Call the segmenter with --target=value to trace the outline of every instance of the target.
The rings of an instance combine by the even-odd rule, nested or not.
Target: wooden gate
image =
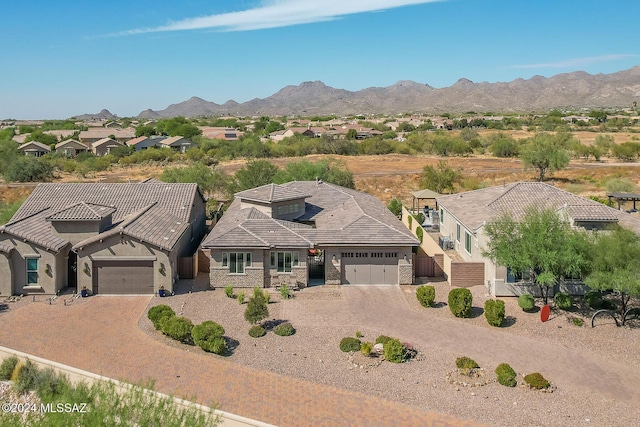
[[[178,259],[178,274],[181,279],[191,279],[195,278],[195,272],[196,266],[194,262],[194,257],[182,257]]]
[[[435,261],[433,257],[415,257],[415,277],[435,277]]]

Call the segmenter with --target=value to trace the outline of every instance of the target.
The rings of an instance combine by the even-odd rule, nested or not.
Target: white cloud
[[[258,7],[242,11],[185,19],[157,27],[135,29],[118,33],[114,35],[130,35],[147,33],[207,29],[216,29],[224,31],[246,31],[289,26],[334,20],[347,15],[391,9],[406,6],[435,2],[441,0],[263,0]]]
[[[511,68],[529,69],[530,68],[571,68],[582,67],[596,63],[601,62],[614,61],[633,57],[637,57],[637,55],[629,54],[609,54],[611,55],[606,55],[590,57],[566,59],[568,60],[549,63],[530,64],[522,65],[515,65]]]

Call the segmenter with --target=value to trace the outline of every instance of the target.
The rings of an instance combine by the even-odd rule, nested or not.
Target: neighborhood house
[[[202,244],[203,249],[210,254],[210,282],[213,287],[232,285],[236,287],[276,287],[282,284],[300,288],[316,284],[412,284],[413,280],[412,247],[420,244],[414,235],[374,196],[318,180],[290,182],[282,185],[270,184],[237,193],[233,202]]]
[[[162,285],[169,293],[179,276],[187,277],[194,274],[195,267],[181,267],[184,259],[191,260],[206,230],[205,217],[205,199],[195,184],[166,183],[151,179],[136,183],[43,183],[38,185],[7,224],[0,228],[0,295],[25,294],[56,294],[65,287],[90,290],[94,293],[109,294],[148,294],[156,292]]]

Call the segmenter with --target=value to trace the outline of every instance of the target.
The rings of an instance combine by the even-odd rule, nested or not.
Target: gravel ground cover
[[[342,288],[327,286],[306,289],[295,293],[295,299],[284,300],[272,289],[269,307],[269,325],[290,320],[297,331],[293,336],[281,337],[269,330],[263,338],[252,338],[247,334],[250,326],[243,316],[246,305],[226,296],[223,289],[209,290],[205,280],[200,278],[194,281],[183,281],[174,296],[167,298],[153,298],[149,305],[166,304],[195,323],[213,319],[224,326],[232,352],[225,358],[232,362],[350,390],[362,392],[421,408],[497,426],[624,426],[637,425],[640,409],[631,396],[611,396],[580,384],[580,376],[603,375],[607,372],[581,372],[581,367],[568,364],[565,369],[574,371],[576,381],[559,380],[539,369],[552,384],[552,392],[541,392],[524,386],[523,374],[530,373],[515,360],[501,360],[485,355],[463,354],[455,342],[436,346],[427,339],[408,336],[415,324],[404,329],[383,318],[385,300],[370,313],[368,306],[354,307]],[[591,361],[606,363],[615,360],[628,367],[631,378],[640,377],[640,327],[616,328],[612,321],[601,319],[592,330],[587,311],[562,312],[554,310],[549,322],[541,324],[538,313],[523,313],[515,298],[506,298],[507,327],[495,328],[487,324],[481,308],[488,297],[483,287],[471,288],[474,299],[472,319],[455,319],[445,304],[450,286],[445,282],[432,282],[436,289],[436,308],[422,308],[415,297],[416,286],[403,286],[400,290],[401,300],[390,301],[407,309],[407,322],[422,319],[424,323],[416,327],[429,328],[430,323],[469,330],[469,337],[499,329],[507,343],[533,343],[531,352],[536,352],[535,343],[579,351]],[[359,353],[349,354],[340,352],[338,345],[341,338],[355,335],[357,331],[363,335],[362,340],[372,342],[381,334],[390,335],[411,343],[419,352],[409,363],[395,364],[376,358],[368,358]],[[494,369],[501,362],[509,362],[518,374],[518,387],[510,388],[496,384]],[[175,342],[154,329],[144,313],[138,326],[152,337],[168,345],[182,348],[186,351],[201,352],[199,348]],[[458,374],[454,360],[462,355],[476,359],[483,369],[480,376],[472,378]],[[586,324],[579,328],[570,320],[574,317],[584,318]],[[616,378],[603,378],[604,384]]]

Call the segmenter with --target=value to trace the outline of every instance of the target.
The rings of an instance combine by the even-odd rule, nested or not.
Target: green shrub
[[[0,365],[0,381],[10,380],[13,372],[15,368],[19,361],[19,359],[15,356],[10,356],[2,361]]]
[[[464,356],[456,358],[456,366],[462,374],[466,375],[470,375],[471,371],[480,367],[476,361],[470,358]]]
[[[282,284],[280,287],[279,291],[282,298],[283,299],[288,299],[293,298],[293,295],[290,289],[287,284]]]
[[[484,314],[489,324],[497,327],[501,326],[504,320],[505,316],[505,305],[504,301],[500,300],[494,300],[490,299],[485,301],[484,308]]]
[[[237,295],[237,299],[240,305],[244,304],[245,298],[245,292],[243,291]]]
[[[173,316],[168,318],[163,322],[161,328],[163,333],[172,338],[178,341],[186,343],[190,343],[192,339],[191,334],[192,330],[194,326],[192,322],[188,318],[180,316]]]
[[[340,343],[339,347],[341,351],[346,352],[352,352],[359,351],[361,348],[361,342],[359,339],[351,337],[344,337],[340,342]]]
[[[544,378],[540,373],[531,373],[524,377],[525,382],[531,387],[537,389],[547,389],[550,385],[549,381]]]
[[[408,227],[411,231],[412,227],[412,222],[413,218],[410,214],[407,218],[408,223]]]
[[[571,296],[567,293],[563,292],[558,292],[554,297],[554,301],[557,307],[563,310],[568,310],[572,307],[573,303]]]
[[[435,287],[430,285],[422,285],[417,288],[416,292],[416,296],[418,300],[423,307],[431,307],[435,300]]]
[[[393,363],[401,363],[405,361],[407,357],[406,347],[397,339],[391,339],[384,344],[384,354],[385,360],[389,361]]]
[[[602,296],[600,291],[596,291],[592,290],[585,293],[584,298],[588,305],[592,308],[597,310],[598,309],[602,308],[603,301]]]
[[[610,310],[615,310],[617,309],[617,305],[611,301],[603,299],[601,303],[601,309]]]
[[[18,361],[18,362],[15,366],[10,378],[10,380],[14,382],[14,384],[17,380],[21,370],[24,366],[25,365],[24,362],[20,361]]]
[[[265,300],[263,292],[258,288],[254,288],[254,295],[249,299],[244,315],[245,319],[252,324],[255,324],[266,318],[269,314],[266,300]]]
[[[258,325],[253,325],[249,330],[249,336],[253,337],[254,338],[258,338],[264,336],[266,333],[266,331],[262,326]]]
[[[373,344],[369,342],[363,342],[360,349],[363,354],[368,357],[370,355],[373,348]]]
[[[224,291],[227,297],[232,298],[234,297],[233,291],[234,293],[234,289],[232,285],[229,285],[224,288]]]
[[[173,309],[167,305],[162,304],[150,308],[148,314],[148,318],[153,324],[156,330],[161,329],[162,322],[167,318],[175,316],[175,313]]]
[[[227,344],[225,338],[221,336],[213,336],[208,339],[200,343],[199,346],[201,348],[205,351],[220,355],[226,354],[227,348]]]
[[[274,332],[276,335],[283,336],[289,336],[293,335],[296,331],[294,327],[289,322],[285,322],[285,323],[280,324],[274,328]]]
[[[528,311],[526,312],[533,310],[535,306],[535,301],[534,297],[530,294],[523,294],[518,297],[518,304],[523,310],[524,311]]]
[[[24,365],[21,368],[18,373],[14,386],[17,392],[21,394],[26,392],[30,390],[34,390],[35,388],[37,377],[39,372],[37,367],[34,363],[29,360],[28,359]]]
[[[64,376],[57,373],[52,368],[48,367],[43,370],[38,372],[34,386],[35,393],[42,399],[47,400],[51,400],[62,395],[67,387],[68,383],[67,379]]]
[[[375,341],[375,344],[379,344],[380,343],[384,345],[389,341],[394,339],[393,338],[383,335],[381,335],[377,337]]]
[[[515,387],[517,384],[516,377],[516,373],[509,364],[503,363],[496,368],[495,372],[497,376],[497,380],[501,385],[509,387]]]
[[[472,295],[469,289],[465,288],[458,288],[450,291],[448,298],[448,304],[450,309],[454,316],[462,318],[469,317],[471,311],[472,303]]]
[[[363,336],[364,335],[360,332],[362,331],[356,331],[355,336],[357,338],[362,338]]]
[[[572,323],[576,326],[580,327],[583,326],[584,322],[583,319],[575,317],[572,319]]]
[[[216,337],[220,337],[224,335],[225,331],[223,327],[219,324],[210,320],[209,321],[205,321],[200,324],[193,327],[191,331],[191,335],[194,343],[204,349],[203,344],[208,341]]]
[[[416,236],[418,239],[421,244],[423,241],[423,234],[424,232],[422,227],[418,227],[416,230]]]
[[[270,291],[264,290],[263,295],[265,301],[267,305],[268,304],[270,303],[270,295],[272,295],[268,292]]]

